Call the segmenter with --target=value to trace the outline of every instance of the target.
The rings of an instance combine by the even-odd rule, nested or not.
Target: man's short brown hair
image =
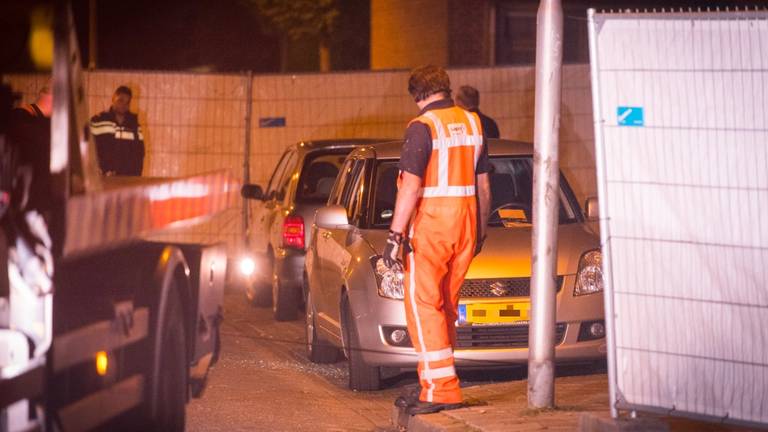
[[[479,93],[477,89],[473,87],[465,85],[460,87],[457,93],[456,98],[457,104],[465,108],[470,110],[479,108]]]
[[[128,86],[122,85],[115,90],[114,94],[116,95],[120,94],[124,94],[128,96],[130,98],[132,98],[132,91]]]
[[[416,68],[412,71],[409,78],[408,87],[409,92],[416,102],[419,102],[426,99],[430,96],[437,93],[445,93],[446,97],[449,97],[451,93],[450,84],[450,80],[447,73],[443,68],[432,65],[427,65]]]

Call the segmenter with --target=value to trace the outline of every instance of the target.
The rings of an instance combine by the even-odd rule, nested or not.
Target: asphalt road
[[[389,380],[386,390],[373,392],[353,392],[347,388],[347,369],[344,361],[328,365],[317,365],[308,361],[305,354],[303,320],[277,323],[272,318],[270,309],[251,306],[242,292],[229,288],[225,294],[225,318],[222,329],[222,352],[219,362],[210,370],[207,387],[201,399],[193,399],[187,408],[187,431],[295,431],[306,430],[329,431],[388,431],[392,403],[399,393],[398,387],[402,384],[415,382],[415,374],[404,374]]]
[[[399,394],[401,386],[416,383],[416,373],[392,374],[385,382],[385,389],[373,392],[355,392],[347,388],[347,369],[345,361],[327,365],[313,364],[306,359],[304,344],[304,319],[291,322],[274,322],[270,309],[251,306],[242,292],[229,288],[225,293],[221,359],[209,372],[208,385],[201,399],[192,399],[187,408],[187,431],[391,431],[390,418],[392,403]],[[464,387],[511,380],[525,380],[525,368],[507,370],[479,371],[458,371]]]

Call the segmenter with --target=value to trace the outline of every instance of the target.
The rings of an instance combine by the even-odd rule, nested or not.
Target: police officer
[[[477,115],[455,106],[451,98],[450,80],[444,69],[433,66],[425,66],[412,70],[407,88],[421,111],[408,125],[399,165],[400,171],[395,209],[383,257],[385,264],[391,268],[399,268],[398,253],[404,248],[405,303],[408,331],[417,353],[420,388],[418,395],[406,395],[397,399],[395,405],[412,415],[461,407],[462,397],[454,365],[453,348],[456,342],[455,326],[460,288],[472,259],[482,248],[490,206],[489,161],[480,119]]]
[[[100,170],[105,175],[138,176],[142,174],[145,151],[143,137],[136,114],[131,113],[129,109],[132,98],[132,90],[126,86],[120,86],[114,92],[110,109],[102,112],[91,119],[91,132],[94,137]]]

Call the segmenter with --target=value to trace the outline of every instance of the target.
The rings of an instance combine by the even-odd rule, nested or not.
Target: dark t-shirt
[[[50,147],[51,125],[50,118],[44,116],[38,107],[34,104],[30,106],[33,112],[18,107],[12,111],[10,119],[9,138],[17,147],[19,152],[19,165],[31,167],[32,174],[27,207],[40,210],[48,210],[51,198],[50,193]]]
[[[470,111],[475,113],[479,116],[483,129],[483,133],[486,138],[499,138],[500,134],[498,126],[495,120],[481,112],[478,108]]]
[[[432,139],[429,128],[426,124],[417,121],[411,123],[406,130],[405,137],[405,141],[401,153],[401,158],[399,164],[399,169],[417,176],[423,178],[428,163],[432,152]],[[491,167],[488,155],[487,142],[484,140],[481,153],[476,168],[476,173],[478,174],[490,172]],[[448,108],[454,106],[452,99],[441,99],[426,106],[420,113],[420,115],[430,110]]]

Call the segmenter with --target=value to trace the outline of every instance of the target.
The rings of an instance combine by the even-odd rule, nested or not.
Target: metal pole
[[[607,356],[610,410],[612,418],[618,418],[617,399],[616,351],[615,332],[615,319],[613,299],[613,286],[610,243],[610,229],[608,225],[608,221],[605,217],[608,213],[605,152],[602,125],[602,105],[600,101],[599,70],[599,61],[597,47],[597,23],[595,19],[595,9],[589,8],[588,13],[588,25],[590,60],[590,71],[592,91],[595,149],[595,157],[597,172],[597,182],[599,201],[600,231],[603,262],[604,292],[604,300],[606,331]]]
[[[536,84],[534,144],[532,270],[531,291],[531,316],[529,334],[528,407],[533,408],[554,408],[554,373],[555,293],[557,261],[557,242],[559,195],[559,176],[558,139],[560,116],[563,14],[560,0],[541,0],[537,18]]]
[[[252,99],[252,88],[253,72],[249,70],[247,74],[246,91],[245,134],[243,164],[243,184],[250,184],[250,164],[251,142]],[[242,222],[243,236],[246,247],[247,245],[248,237],[249,211],[247,199],[242,199]]]
[[[97,66],[97,17],[96,0],[89,0],[89,55],[88,70],[94,70]]]

